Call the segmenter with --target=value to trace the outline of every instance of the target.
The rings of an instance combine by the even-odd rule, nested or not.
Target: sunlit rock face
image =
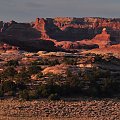
[[[94,39],[101,41],[110,41],[110,34],[108,34],[106,28],[103,28],[102,33],[95,36]]]
[[[92,40],[92,42],[98,44],[99,46],[99,48],[104,47],[106,47],[110,45],[110,34],[107,33],[106,28],[103,28],[102,33],[95,36]]]
[[[32,50],[33,50],[33,48],[36,50],[40,50],[44,48],[44,50],[48,50],[48,46],[53,52],[56,48],[59,49],[76,49],[87,48],[89,49],[106,47],[110,45],[111,44],[119,44],[120,42],[120,19],[116,19],[98,18],[94,18],[90,17],[82,18],[61,17],[60,17],[56,17],[58,18],[36,18],[35,22],[27,23],[18,23],[12,20],[12,21],[5,23],[1,21],[0,24],[0,40],[4,40],[4,42],[24,48],[28,48]]]
[[[35,24],[35,28],[39,30],[42,34],[42,38],[47,39],[54,39],[58,41],[73,41],[87,39],[92,39],[98,34],[100,34],[103,28],[107,28],[107,33],[110,34],[111,37],[110,38],[113,43],[120,43],[120,19],[119,19],[95,18],[89,17],[84,18],[80,18],[62,17],[59,17],[55,18],[37,18]]]
[[[111,41],[110,40],[110,34],[108,34],[106,28],[103,28],[102,32],[100,33],[102,34],[97,34],[93,39],[89,40],[73,41],[75,42],[67,41],[55,42],[57,46],[60,46],[65,49],[83,49],[81,48],[86,49],[101,48],[110,46]]]
[[[45,25],[46,27],[46,23],[44,18],[36,18],[36,20],[34,28],[41,32],[41,39],[49,39],[49,36],[47,35]]]

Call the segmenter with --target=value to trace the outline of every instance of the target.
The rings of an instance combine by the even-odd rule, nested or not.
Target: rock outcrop
[[[61,41],[73,41],[87,39],[92,39],[98,34],[100,34],[103,28],[107,28],[108,35],[109,33],[111,37],[110,38],[113,43],[120,43],[120,19],[116,19],[100,18],[76,18],[62,17],[64,18],[59,17],[57,18],[55,18],[37,19],[37,25],[36,29],[40,30],[41,32],[45,33],[45,37],[47,33],[47,38],[56,39],[54,40]],[[42,25],[44,29],[39,29]]]
[[[56,51],[60,49],[58,48],[56,48],[55,44],[53,44],[55,43],[49,40],[45,41],[46,40],[41,39],[41,32],[35,28],[29,23],[19,23],[12,21],[8,23],[4,23],[6,24],[6,28],[4,24],[1,29],[2,29],[1,33],[0,34],[0,41],[8,44],[12,46],[18,46],[20,49],[28,51],[37,51],[41,50],[52,51]]]
[[[110,46],[110,41],[111,43],[110,38],[110,34],[108,34],[106,28],[103,28],[102,33],[95,36],[93,39],[90,40],[86,39],[88,40],[74,41],[76,42],[67,41],[55,42],[56,44],[56,46],[60,46],[65,49],[86,49],[101,48]]]
[[[34,28],[38,29],[37,30],[41,32],[41,39],[49,39],[49,37],[46,32],[46,28],[44,27],[46,27],[46,23],[44,18],[36,18],[36,20]]]
[[[91,53],[105,55],[106,54],[110,54],[114,56],[115,56],[115,57],[120,59],[120,44],[116,44],[118,45],[114,45],[107,47],[101,48],[97,49],[99,48],[95,49],[86,51],[83,52],[86,53]]]
[[[37,18],[35,22],[29,23],[18,23],[14,21],[9,22],[5,23],[1,21],[0,24],[0,29],[1,31],[0,36],[0,40],[1,40],[12,45],[16,45],[23,48],[28,48],[28,46],[32,46],[33,47],[29,49],[36,48],[40,50],[44,48],[44,50],[48,50],[47,47],[47,42],[49,43],[52,52],[53,51],[57,48],[58,50],[63,49],[78,49],[85,48],[89,49],[101,47],[105,47],[111,44],[119,44],[120,42],[120,19],[97,18],[90,18],[92,17],[86,18],[80,18],[62,17],[59,17],[55,18]],[[35,44],[38,43],[38,45]],[[4,35],[5,37],[2,36]]]
[[[107,33],[106,28],[103,28],[102,33],[95,36],[92,40],[92,41],[94,44],[98,44],[99,46],[99,48],[104,47],[106,47],[110,45],[110,34]]]

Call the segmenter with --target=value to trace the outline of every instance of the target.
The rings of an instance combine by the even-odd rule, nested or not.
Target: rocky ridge
[[[54,51],[70,49],[76,49],[87,48],[89,49],[105,47],[111,43],[112,44],[119,44],[120,42],[120,19],[104,18],[91,18],[93,17],[86,18],[82,18],[59,17],[55,18],[37,18],[35,22],[29,23],[18,23],[14,21],[9,22],[5,24],[2,20],[0,23],[0,29],[1,31],[0,36],[0,40],[10,44],[15,45],[23,49],[27,48],[29,50],[34,51],[45,50],[50,51]],[[6,37],[3,37],[3,33],[4,35]],[[105,30],[104,32],[101,30]]]

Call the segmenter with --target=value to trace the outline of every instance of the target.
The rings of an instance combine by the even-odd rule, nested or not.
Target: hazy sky
[[[120,0],[0,0],[0,20],[7,21],[12,20],[12,19],[17,21],[26,22],[34,21],[36,17],[55,17],[60,16],[65,17],[63,16],[74,17],[120,17]]]

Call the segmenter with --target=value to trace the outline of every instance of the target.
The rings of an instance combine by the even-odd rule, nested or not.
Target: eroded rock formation
[[[65,49],[90,49],[97,48],[101,48],[105,47],[110,46],[110,41],[111,43],[110,38],[110,34],[107,33],[106,28],[103,28],[102,33],[101,34],[97,34],[93,39],[90,40],[86,39],[88,40],[74,41],[76,42],[67,41],[55,42],[56,44],[56,46],[60,46]]]
[[[36,18],[36,20],[34,28],[41,32],[41,39],[49,39],[49,37],[46,32],[46,27],[45,29],[46,25],[45,27],[46,23],[44,18]]]
[[[35,49],[36,47],[36,50],[40,50],[44,48],[44,50],[49,50],[47,49],[48,45],[48,43],[50,48],[53,52],[56,48],[58,49],[62,49],[60,48],[67,49],[76,49],[87,48],[89,49],[108,46],[111,42],[111,44],[116,44],[120,43],[120,19],[116,19],[98,18],[78,18],[62,17],[58,17],[56,18],[37,18],[35,22],[29,23],[18,23],[14,21],[9,22],[5,23],[1,21],[0,24],[0,29],[1,31],[0,36],[0,40],[1,40],[10,44],[15,45],[16,45],[23,48],[30,47],[30,49],[34,48]],[[47,42],[44,41],[47,40]],[[4,35],[5,37],[2,36]]]
[[[99,48],[104,47],[106,47],[110,45],[110,34],[107,33],[106,28],[103,28],[102,33],[95,36],[92,40],[92,41],[94,44],[98,44],[99,46]]]

